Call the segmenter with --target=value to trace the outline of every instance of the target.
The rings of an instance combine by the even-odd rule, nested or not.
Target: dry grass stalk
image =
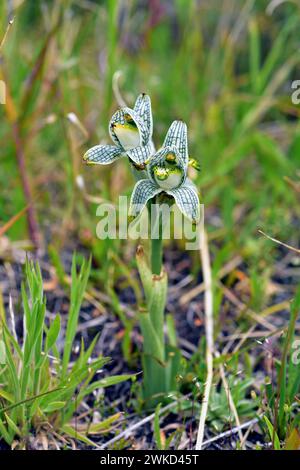
[[[204,436],[204,432],[209,400],[213,377],[213,352],[214,348],[213,339],[213,304],[212,281],[212,277],[208,244],[207,235],[203,227],[202,238],[202,246],[200,252],[202,265],[203,277],[205,285],[205,296],[204,300],[205,312],[206,344],[206,353],[207,375],[204,396],[202,404],[199,424],[196,445],[196,450],[201,450]]]

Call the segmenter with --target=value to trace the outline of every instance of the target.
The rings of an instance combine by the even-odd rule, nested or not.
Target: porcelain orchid
[[[144,94],[140,94],[135,103],[134,108],[124,107],[118,110],[112,117],[109,124],[109,130],[110,136],[115,145],[97,145],[89,149],[84,155],[83,160],[88,164],[95,164],[106,165],[111,163],[123,156],[127,156],[136,168],[140,169],[144,169],[146,160],[155,152],[152,141],[153,125],[150,96]]]
[[[129,212],[131,216],[135,217],[139,215],[149,200],[162,193],[172,197],[184,216],[196,223],[199,221],[200,213],[199,199],[196,188],[187,176],[187,172],[189,161],[188,152],[187,131],[187,127],[185,123],[181,121],[174,121],[170,127],[167,134],[162,148],[156,154],[152,156],[148,162],[147,169],[148,179],[143,179],[137,182],[132,194]]]

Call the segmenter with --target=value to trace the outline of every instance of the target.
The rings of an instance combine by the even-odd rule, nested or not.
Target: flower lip
[[[157,166],[155,167],[154,167],[153,171],[156,179],[163,181],[167,179],[169,175],[169,171],[168,169]]]
[[[163,189],[167,190],[175,188],[181,185],[185,181],[187,172],[183,161],[176,147],[168,146],[159,150],[150,160],[148,168],[148,174],[150,179],[156,184]]]
[[[172,168],[168,168],[158,167],[158,166],[153,169],[154,175],[156,182],[160,188],[161,187],[163,190],[170,190],[176,188],[180,186],[182,182],[182,169],[178,168],[179,167]]]
[[[124,124],[120,123],[114,123],[113,130],[114,134],[118,140],[122,148],[127,151],[140,146],[140,134],[137,126],[126,121]]]
[[[139,116],[135,111],[127,107],[125,107],[120,109],[112,116],[109,127],[109,132],[111,137],[115,144],[122,148],[126,151],[137,147],[146,145],[149,140],[149,133],[146,128],[144,124]]]

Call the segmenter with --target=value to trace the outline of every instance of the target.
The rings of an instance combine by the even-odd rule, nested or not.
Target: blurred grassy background
[[[300,4],[298,0],[40,0],[0,0],[0,79],[6,83],[6,104],[0,106],[0,260],[17,261],[16,248],[30,246],[30,239],[40,245],[44,262],[49,257],[62,287],[67,283],[58,254],[63,253],[65,266],[74,249],[93,254],[92,273],[93,286],[89,286],[89,299],[95,297],[95,315],[108,311],[120,318],[126,332],[116,332],[126,362],[132,361],[131,331],[137,317],[127,306],[141,303],[140,285],[133,274],[135,242],[123,240],[100,241],[96,237],[96,208],[101,200],[117,202],[119,195],[130,195],[134,181],[125,158],[108,167],[88,167],[81,162],[83,153],[98,142],[109,143],[108,122],[118,105],[113,89],[117,76],[121,95],[131,107],[140,91],[151,95],[154,118],[154,142],[159,147],[172,120],[180,118],[188,123],[190,156],[198,160],[201,166],[200,174],[192,169],[190,175],[198,186],[205,209],[205,220],[212,260],[215,336],[221,351],[224,339],[231,342],[231,333],[251,333],[255,325],[278,328],[279,335],[286,326],[288,302],[294,294],[299,278],[299,258],[259,234],[258,228],[284,242],[299,248],[300,206],[300,106],[292,103],[292,81],[300,78]],[[205,381],[203,318],[201,314],[203,289],[199,252],[184,253],[183,242],[171,242],[165,253],[169,272],[171,302],[167,309],[175,314],[178,336],[192,341],[200,338],[199,353],[188,365]],[[264,374],[272,372],[266,351],[250,340],[242,351],[243,339],[234,350],[226,372],[231,374],[234,394],[247,389],[254,378],[258,390],[260,386],[262,361]],[[181,323],[181,317],[187,318],[190,310],[196,314],[189,330]],[[235,380],[241,362],[247,384]],[[252,416],[253,400],[248,411],[238,410],[240,416]],[[210,401],[217,403],[220,398],[216,388]],[[257,330],[253,339],[266,335],[265,331]],[[228,400],[224,393],[223,408],[227,410]],[[52,284],[54,296],[58,295],[57,284]]]
[[[112,79],[118,70],[121,74],[119,85],[123,96],[130,106],[139,92],[147,92],[152,98],[155,128],[154,139],[157,146],[162,143],[166,130],[173,119],[182,118],[188,123],[190,154],[200,162],[202,171],[191,175],[201,190],[201,198],[205,205],[207,229],[210,235],[216,266],[221,266],[236,253],[242,254],[251,274],[254,303],[264,296],[264,279],[271,275],[272,263],[278,252],[272,243],[257,234],[258,227],[286,242],[299,244],[299,195],[285,179],[299,180],[300,146],[299,106],[293,105],[291,99],[291,81],[300,78],[300,55],[299,42],[300,10],[298,2],[261,0],[193,0],[47,1],[0,1],[1,38],[5,32],[9,19],[15,17],[1,52],[0,74],[7,87],[7,104],[0,106],[1,169],[0,174],[0,220],[2,225],[26,206],[28,199],[33,198],[34,211],[45,242],[55,244],[58,250],[76,240],[92,249],[95,258],[103,268],[103,280],[109,268],[107,253],[110,248],[119,256],[122,252],[120,241],[100,242],[95,238],[96,204],[91,201],[90,195],[116,201],[119,194],[129,194],[134,181],[124,160],[111,167],[86,168],[81,161],[82,154],[90,146],[100,141],[109,143],[108,122],[117,105],[112,89]],[[22,217],[5,234],[14,242],[28,237],[26,217]],[[86,130],[84,134],[66,116],[73,112]],[[82,176],[89,191],[78,189],[78,176]],[[24,196],[24,171],[29,188],[29,196]]]

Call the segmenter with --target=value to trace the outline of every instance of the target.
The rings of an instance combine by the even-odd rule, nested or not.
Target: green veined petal
[[[172,190],[166,191],[166,193],[174,197],[176,203],[182,213],[186,217],[190,220],[196,223],[199,222],[200,216],[200,208],[199,199],[196,188],[191,182],[188,181],[180,187]]]
[[[156,185],[149,180],[144,179],[137,182],[132,193],[130,203],[129,211],[129,215],[135,217],[140,214],[143,209],[149,200],[161,192],[162,190]]]
[[[134,108],[135,113],[139,116],[144,124],[148,130],[150,139],[152,137],[153,129],[153,122],[151,106],[151,100],[149,96],[143,93],[139,95],[135,103]]]
[[[176,120],[171,125],[168,131],[164,142],[163,147],[171,146],[175,146],[178,150],[181,157],[186,168],[188,164],[188,149],[187,132],[187,128],[186,124],[182,121]]]
[[[109,164],[113,162],[122,156],[122,150],[118,147],[110,145],[96,145],[88,150],[84,155],[83,160],[88,164],[100,164],[105,165]]]
[[[143,146],[140,146],[126,151],[127,156],[135,163],[138,165],[144,166],[145,162],[153,155],[154,151],[154,147],[152,141],[150,141],[147,145]]]

